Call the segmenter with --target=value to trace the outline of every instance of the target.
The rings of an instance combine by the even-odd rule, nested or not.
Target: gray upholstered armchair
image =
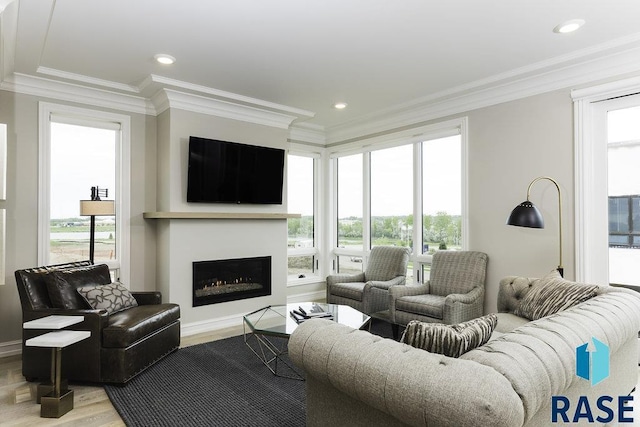
[[[394,324],[405,325],[412,320],[419,320],[425,322],[452,324],[463,322],[483,315],[486,272],[488,257],[485,253],[473,251],[439,251],[433,255],[429,282],[420,286],[402,286],[394,287],[389,290],[390,298],[390,317]]]
[[[393,286],[404,287],[406,279],[406,273],[409,257],[409,248],[389,246],[377,246],[372,249],[364,272],[354,275],[340,274],[327,276],[326,299],[327,303],[348,305],[366,314],[371,314],[389,309],[389,296],[388,289]]]

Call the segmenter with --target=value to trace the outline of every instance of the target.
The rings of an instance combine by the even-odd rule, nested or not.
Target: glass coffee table
[[[304,378],[287,358],[282,357],[287,354],[287,348],[288,338],[299,325],[290,313],[294,310],[299,311],[301,307],[307,313],[319,312],[330,313],[331,317],[329,319],[356,329],[365,329],[369,324],[371,317],[351,307],[343,305],[306,302],[265,307],[243,316],[244,339],[245,343],[251,350],[274,375],[283,377],[303,380]]]

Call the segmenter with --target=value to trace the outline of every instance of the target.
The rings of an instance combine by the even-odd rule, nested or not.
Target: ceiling
[[[301,110],[307,122],[327,130],[356,120],[408,106],[420,101],[457,92],[552,67],[561,67],[618,49],[640,46],[640,1],[636,0],[241,0],[18,0],[5,7],[18,7],[15,22],[15,48],[11,50],[13,72],[149,98],[158,85],[147,85],[149,78],[200,93],[215,93],[233,99],[236,95]],[[557,24],[578,17],[587,23],[574,34],[557,34],[552,31]],[[167,53],[178,59],[171,67],[155,63],[154,54]],[[332,108],[338,100],[349,104],[343,111]]]

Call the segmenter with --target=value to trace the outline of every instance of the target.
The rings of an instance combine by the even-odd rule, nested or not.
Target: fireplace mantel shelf
[[[270,219],[278,220],[292,218],[300,218],[302,214],[284,213],[266,213],[226,212],[169,212],[158,211],[154,212],[143,212],[143,218],[148,219],[249,219],[272,220]]]

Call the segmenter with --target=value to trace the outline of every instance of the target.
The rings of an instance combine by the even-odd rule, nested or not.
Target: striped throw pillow
[[[466,352],[485,344],[489,339],[498,321],[496,314],[490,314],[485,316],[465,322],[454,325],[449,325],[437,323],[430,323],[414,320],[409,322],[401,338],[401,342],[434,353],[442,354],[451,357],[458,357]]]
[[[581,284],[564,279],[556,269],[536,282],[520,302],[519,306],[514,311],[515,315],[532,320],[536,320],[564,310],[589,299],[597,295],[598,286]]]

